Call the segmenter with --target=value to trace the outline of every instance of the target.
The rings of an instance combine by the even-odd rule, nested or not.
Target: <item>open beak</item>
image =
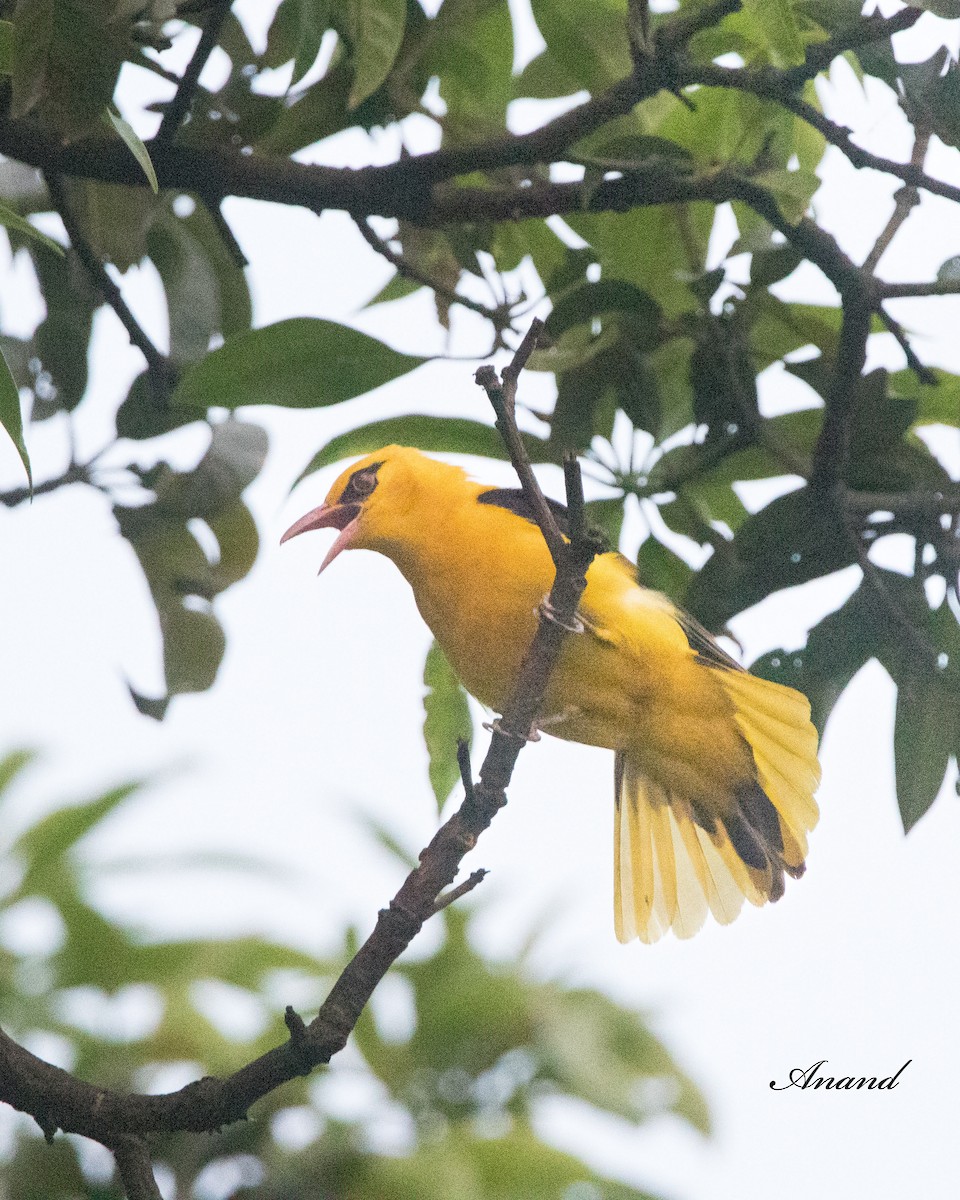
[[[327,528],[335,528],[340,532],[321,564],[318,574],[322,572],[344,549],[348,548],[358,528],[360,511],[360,504],[344,504],[342,505],[323,505],[309,512],[294,523],[282,536],[281,544],[298,535],[309,531]]]

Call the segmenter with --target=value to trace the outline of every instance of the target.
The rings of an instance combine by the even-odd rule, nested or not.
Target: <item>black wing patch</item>
[[[690,647],[704,665],[740,671],[746,669],[722,649],[712,634],[691,616],[681,610],[676,610],[676,618],[686,637]]]
[[[537,525],[533,509],[526,495],[521,488],[501,488],[484,491],[477,498],[479,503],[501,507]],[[562,503],[545,496],[548,506],[555,518],[562,534],[569,537],[569,521],[567,508]]]

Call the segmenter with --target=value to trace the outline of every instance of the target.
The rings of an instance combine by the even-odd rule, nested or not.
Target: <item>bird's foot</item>
[[[542,619],[549,621],[558,626],[566,632],[574,634],[582,634],[585,630],[584,623],[575,615],[571,622],[560,617],[552,603],[549,594],[544,596],[537,610]]]
[[[483,722],[482,727],[486,730],[492,733],[497,733],[515,740],[526,742],[536,742],[540,740],[540,735],[537,729],[536,725],[531,726],[529,733],[525,735],[519,734],[512,730],[505,728],[502,724],[500,719],[496,718],[491,722]]]

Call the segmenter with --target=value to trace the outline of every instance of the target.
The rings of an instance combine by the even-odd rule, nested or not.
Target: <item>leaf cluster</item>
[[[603,1178],[580,1160],[542,1140],[535,1128],[539,1100],[567,1095],[595,1110],[637,1124],[668,1111],[704,1134],[709,1130],[704,1100],[640,1017],[598,993],[535,979],[524,960],[490,963],[472,946],[467,915],[452,907],[445,910],[443,943],[431,955],[398,966],[399,998],[365,1013],[355,1037],[358,1053],[317,1085],[299,1079],[259,1103],[248,1121],[227,1127],[218,1138],[166,1137],[154,1151],[183,1194],[238,1171],[254,1196],[311,1196],[320,1187],[346,1195],[439,1195],[526,1197],[558,1196],[575,1184],[592,1185],[606,1195],[641,1200],[641,1192]],[[14,783],[31,756],[14,752],[0,763],[0,809],[11,832],[3,849],[8,872],[0,904],[0,934],[14,927],[19,912],[44,910],[51,937],[0,938],[0,1025],[26,1045],[58,1046],[58,1056],[78,1075],[115,1090],[141,1090],[174,1068],[200,1074],[227,1074],[286,1037],[281,1007],[291,997],[314,1004],[355,949],[355,933],[346,930],[341,949],[325,960],[261,938],[162,941],[105,915],[91,899],[92,871],[85,844],[125,804],[134,803],[144,784],[132,781],[16,829]],[[75,1139],[59,1138],[48,1148],[23,1125],[4,1175],[17,1196],[119,1195]],[[351,1119],[339,1115],[336,1088],[359,1081],[373,1098]],[[254,1036],[228,1035],[230,1009],[240,1001],[260,1015]],[[393,1154],[371,1148],[370,1136],[385,1120],[405,1131]],[[232,867],[256,879],[262,864],[153,861],[163,868]],[[122,860],[96,868],[117,878],[144,871],[145,863]],[[283,1131],[293,1121],[311,1132],[294,1146]]]

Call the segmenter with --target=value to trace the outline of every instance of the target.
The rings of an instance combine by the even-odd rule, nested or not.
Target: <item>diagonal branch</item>
[[[169,390],[173,382],[173,370],[168,361],[153,344],[124,300],[120,290],[84,236],[72,212],[60,180],[54,175],[45,173],[44,178],[51,200],[62,221],[74,252],[102,297],[114,311],[127,332],[130,341],[143,355],[146,362],[155,402],[160,409],[166,408]]]
[[[132,1140],[152,1132],[208,1131],[244,1117],[250,1105],[283,1083],[325,1062],[342,1049],[376,986],[437,907],[437,903],[457,875],[461,861],[506,802],[506,789],[526,737],[511,730],[529,730],[537,718],[543,695],[568,629],[576,623],[576,608],[585,585],[584,574],[598,547],[589,535],[572,539],[541,615],[539,624],[500,727],[495,729],[476,784],[468,792],[458,811],[439,829],[387,908],[381,910],[373,931],[341,974],[314,1020],[305,1025],[291,1010],[286,1017],[292,1037],[225,1079],[205,1078],[167,1095],[124,1095],[94,1086],[36,1057],[0,1030],[0,1100],[35,1118],[50,1138],[59,1129],[91,1137],[112,1148],[139,1180],[144,1167],[144,1151]],[[513,363],[517,375],[536,338],[528,336]],[[504,426],[516,432],[512,411],[503,413]],[[136,1197],[154,1199],[148,1190]]]
[[[180,80],[174,96],[166,107],[153,145],[161,146],[172,141],[187,116],[197,88],[200,75],[217,43],[221,29],[231,7],[231,0],[221,0],[209,11],[196,48]]]
[[[368,245],[389,262],[401,276],[427,287],[452,304],[458,304],[489,319],[499,331],[509,326],[510,306],[504,305],[494,308],[464,296],[435,279],[392,249],[388,241],[380,237],[366,218],[354,217],[355,224]]]

